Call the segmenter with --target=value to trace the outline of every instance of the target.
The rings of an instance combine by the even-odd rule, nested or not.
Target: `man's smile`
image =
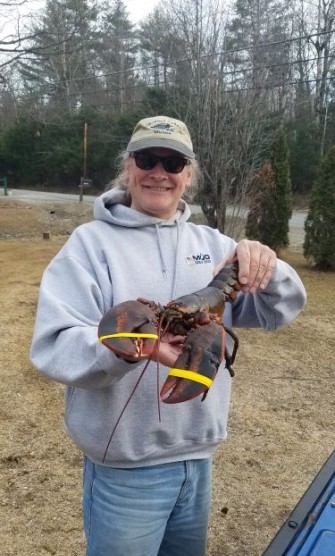
[[[152,191],[159,192],[163,192],[170,191],[171,189],[170,187],[147,185],[143,185],[143,187]]]

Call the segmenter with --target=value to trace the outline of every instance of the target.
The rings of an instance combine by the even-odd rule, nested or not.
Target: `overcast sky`
[[[32,13],[44,6],[44,0],[29,0],[20,6],[20,2],[18,9],[12,8],[11,10],[7,7],[0,8],[0,37],[16,27],[18,12],[22,15]],[[159,0],[123,0],[129,13],[131,20],[135,23],[147,16],[154,8],[158,4]]]
[[[125,4],[126,5],[131,18],[133,22],[136,22],[143,18],[151,12],[158,3],[159,0],[124,0]]]

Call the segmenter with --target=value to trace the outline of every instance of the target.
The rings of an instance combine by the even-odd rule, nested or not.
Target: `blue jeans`
[[[86,556],[205,556],[211,492],[211,460],[192,460],[154,466],[129,469],[122,469],[106,467],[92,463],[89,459],[85,457],[83,493],[84,525],[87,542]]]

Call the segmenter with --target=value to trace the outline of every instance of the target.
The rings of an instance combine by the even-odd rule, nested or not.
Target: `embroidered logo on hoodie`
[[[207,264],[212,262],[209,254],[205,254],[199,253],[199,254],[186,257],[186,259],[185,259],[188,265],[201,264]]]

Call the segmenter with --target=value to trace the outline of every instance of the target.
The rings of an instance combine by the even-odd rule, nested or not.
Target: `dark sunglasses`
[[[184,158],[178,155],[173,155],[162,157],[156,155],[150,152],[144,151],[140,151],[132,154],[135,161],[137,167],[142,170],[151,170],[159,163],[161,163],[165,171],[169,173],[176,174],[181,173],[184,167],[190,163],[189,159]]]

